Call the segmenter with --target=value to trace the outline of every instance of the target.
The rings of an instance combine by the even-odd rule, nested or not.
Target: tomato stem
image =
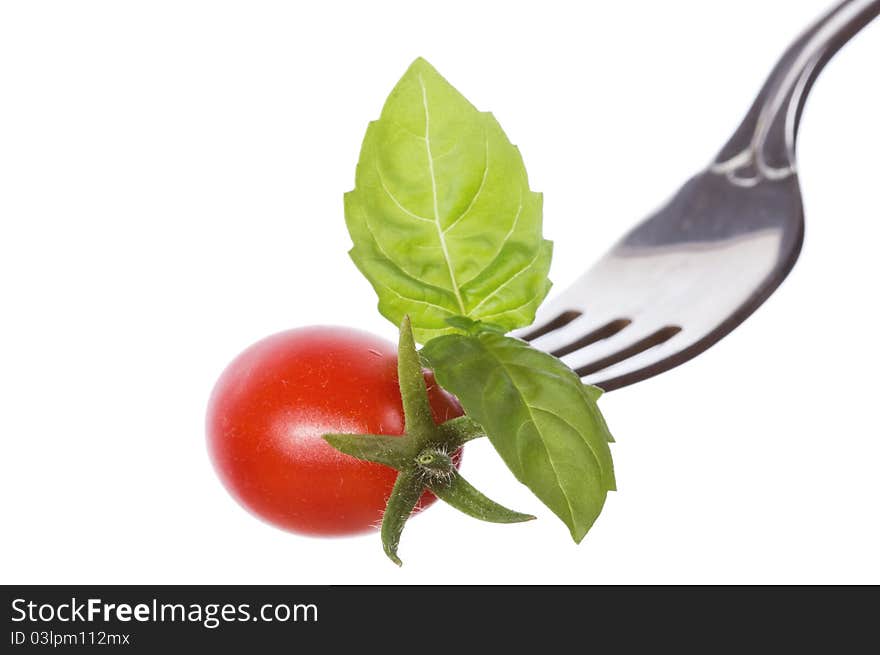
[[[383,514],[381,537],[385,553],[395,564],[402,564],[397,552],[402,531],[424,491],[429,490],[442,500],[464,513],[481,520],[498,523],[510,523],[530,520],[536,517],[510,510],[489,499],[473,487],[458,472],[450,456],[468,441],[485,435],[481,426],[465,415],[437,425],[433,420],[421,363],[416,347],[409,318],[405,316],[401,324],[398,357],[398,377],[404,414],[405,434],[400,437],[384,435],[325,434],[324,439],[337,450],[360,459],[392,467],[399,472]]]
[[[441,483],[429,484],[429,488],[437,497],[466,514],[484,521],[496,523],[513,523],[534,520],[534,516],[513,511],[506,508],[488,498],[467,482],[457,471],[453,470],[449,480],[445,484]]]
[[[438,426],[442,441],[450,448],[455,449],[460,447],[468,441],[485,436],[485,432],[480,425],[468,416],[462,416],[450,420]]]
[[[401,324],[398,351],[398,376],[405,421],[405,433],[414,441],[414,445],[426,447],[436,434],[436,425],[433,419],[420,359],[416,349],[409,316],[405,316]]]
[[[401,472],[398,476],[386,506],[381,528],[381,536],[384,550],[387,556],[398,566],[402,566],[402,562],[397,554],[397,549],[405,523],[411,514],[423,492],[423,486],[418,477],[411,472]]]

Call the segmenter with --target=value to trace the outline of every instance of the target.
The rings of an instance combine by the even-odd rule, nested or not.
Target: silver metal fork
[[[850,39],[880,13],[880,0],[845,0],[820,19],[790,46],[770,75],[739,128],[708,167],[689,180],[665,206],[631,230],[583,276],[541,310],[533,327],[516,335],[563,359],[586,381],[609,391],[651,377],[689,360],[723,338],[760,306],[790,272],[799,254],[805,227],[794,152],[800,116],[809,90],[824,65]]]

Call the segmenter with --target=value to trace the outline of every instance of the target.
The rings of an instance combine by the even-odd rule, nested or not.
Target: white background
[[[539,515],[539,521],[515,526],[484,525],[440,504],[409,524],[401,545],[402,570],[386,561],[377,536],[327,540],[290,535],[253,519],[224,492],[205,454],[202,417],[213,382],[229,360],[249,343],[281,329],[315,323],[355,325],[393,339],[395,329],[375,311],[375,296],[348,259],[341,196],[351,185],[363,131],[413,57],[424,56],[481,109],[492,110],[523,153],[533,188],[545,193],[545,233],[557,242],[552,277],[560,291],[628,227],[655,208],[714,155],[738,123],[780,51],[828,5],[827,1],[527,2],[153,2],[5,2],[0,9],[0,485],[2,508],[0,579],[5,583],[553,583],[880,583],[880,433],[877,410],[880,141],[880,21],[868,28],[830,63],[812,92],[803,117],[799,153],[808,235],[799,263],[780,290],[743,326],[698,359],[655,379],[607,395],[601,403],[618,442],[613,446],[619,489],[582,545],[509,474],[485,442],[468,447],[462,470],[476,485],[507,505]]]

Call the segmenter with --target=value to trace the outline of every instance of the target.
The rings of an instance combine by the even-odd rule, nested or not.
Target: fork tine
[[[631,319],[615,319],[587,332],[580,337],[574,340],[557,347],[550,351],[553,356],[560,357],[576,352],[589,346],[612,337],[624,329],[631,323]]]
[[[684,350],[690,337],[684,330],[679,330],[662,343],[642,351],[617,363],[581,376],[585,383],[597,385],[606,390],[610,390],[624,385],[615,383],[619,379],[652,367]]]
[[[539,315],[536,319],[533,327],[524,332],[519,336],[524,340],[530,342],[538,338],[563,327],[583,315],[579,310],[566,310],[554,315]]]
[[[612,329],[608,333],[592,334],[607,328],[608,324],[623,317],[609,313],[617,310],[592,306],[586,312],[580,304],[571,302],[571,294],[570,290],[557,298],[555,302],[549,303],[547,308],[542,310],[532,329],[516,335],[530,342],[534,347],[560,356],[556,351],[569,348],[574,344],[592,335],[590,342],[605,338],[615,333]],[[571,287],[576,288],[578,284]]]
[[[668,341],[682,329],[676,325],[666,325],[652,321],[637,319],[610,337],[586,346],[563,356],[563,361],[583,377],[591,375],[650,350]]]

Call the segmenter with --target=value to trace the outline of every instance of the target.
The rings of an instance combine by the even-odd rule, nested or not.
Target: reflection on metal
[[[802,108],[813,82],[828,60],[851,38],[880,13],[880,0],[845,0],[811,27],[789,48],[777,64],[739,128],[707,169],[690,179],[667,204],[623,237],[606,255],[568,289],[541,310],[533,328],[520,334],[539,348],[559,355],[587,381],[608,390],[637,382],[685,362],[724,337],[764,302],[791,270],[799,254],[803,238],[804,222],[795,155],[796,136]]]

